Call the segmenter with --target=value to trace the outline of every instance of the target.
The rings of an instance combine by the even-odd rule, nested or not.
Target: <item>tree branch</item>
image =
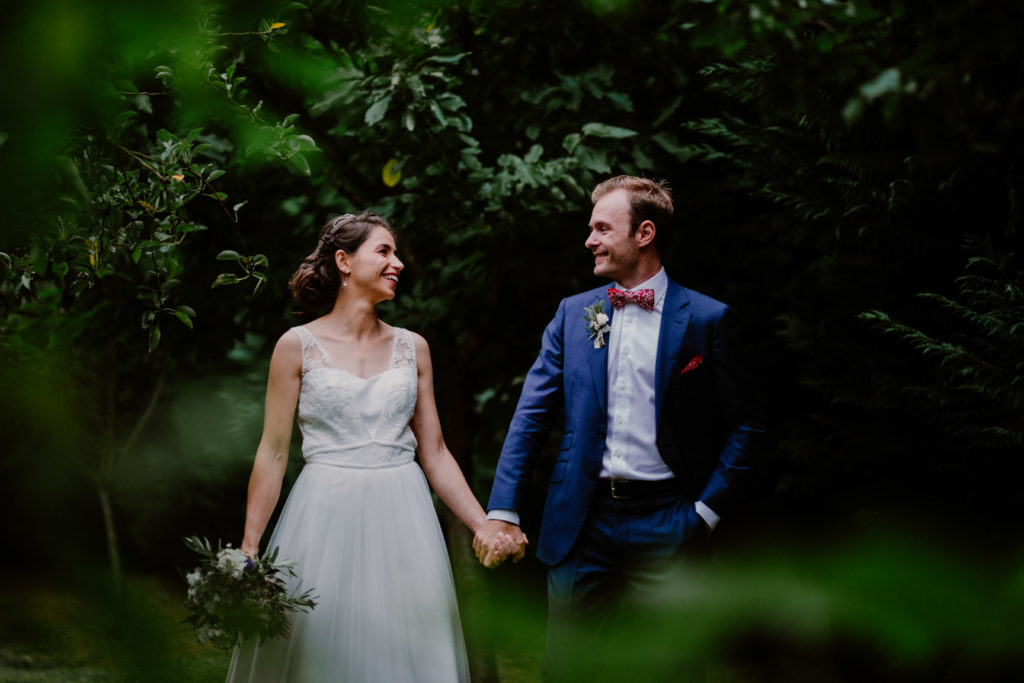
[[[167,372],[165,363],[161,363],[161,370],[158,376],[156,385],[150,395],[148,403],[146,407],[129,436],[126,440],[121,450],[122,457],[130,452],[136,440],[152,416],[162,394],[166,382]]]

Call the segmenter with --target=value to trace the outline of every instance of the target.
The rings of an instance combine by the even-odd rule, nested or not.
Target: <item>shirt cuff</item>
[[[696,512],[701,516],[711,530],[713,530],[721,518],[702,501],[696,501],[695,506]]]
[[[494,510],[490,510],[487,514],[487,519],[504,521],[519,526],[520,524],[520,518],[517,512],[513,510],[501,509],[496,509]]]

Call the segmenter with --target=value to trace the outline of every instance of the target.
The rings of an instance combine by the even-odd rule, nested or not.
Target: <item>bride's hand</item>
[[[495,568],[511,555],[517,563],[525,554],[525,547],[528,542],[520,527],[500,520],[487,520],[481,526],[474,537],[473,546],[478,559],[486,568]]]
[[[244,543],[240,546],[240,550],[247,556],[251,559],[255,561],[257,558],[258,551],[258,547],[249,546]]]

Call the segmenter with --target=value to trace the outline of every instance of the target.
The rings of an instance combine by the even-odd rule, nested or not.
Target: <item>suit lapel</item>
[[[657,355],[655,387],[656,425],[660,425],[665,390],[678,357],[690,318],[690,313],[687,309],[689,301],[684,288],[669,280],[668,287],[662,312]]]
[[[590,371],[602,415],[607,412],[607,380],[608,346],[609,333],[605,337],[605,345],[598,349],[593,347],[593,341],[589,340],[590,347],[587,352],[587,356],[590,367]],[[607,295],[607,290],[602,290],[597,297],[604,303],[604,310],[609,317],[609,327],[614,315],[614,310]]]

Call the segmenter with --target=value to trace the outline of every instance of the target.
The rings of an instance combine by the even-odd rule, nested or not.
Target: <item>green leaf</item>
[[[237,252],[233,250],[223,250],[217,255],[216,260],[220,260],[223,261],[227,260],[234,261],[240,263],[244,262],[244,257]]]
[[[597,150],[583,146],[579,146],[575,152],[575,156],[583,167],[601,174],[606,174],[611,172],[611,168],[607,158],[607,154],[605,150]]]
[[[460,61],[470,53],[467,52],[451,55],[436,55],[428,58],[424,61],[432,62],[453,64]]]
[[[235,284],[239,282],[239,279],[236,275],[228,273],[219,274],[210,287],[214,288],[219,286]]]
[[[190,329],[194,329],[192,318],[179,310],[173,314],[186,326]]]
[[[572,133],[567,135],[563,138],[562,145],[567,152],[571,154],[579,144],[581,139],[581,135],[577,133]]]
[[[627,94],[616,92],[606,92],[605,96],[613,102],[619,110],[629,112],[633,111],[634,107],[632,100]]]
[[[364,119],[366,124],[370,126],[374,126],[384,118],[391,100],[392,95],[388,94],[375,102],[370,106],[366,112]]]
[[[148,352],[151,353],[157,348],[161,340],[161,331],[159,325],[154,325],[150,330],[149,335]]]
[[[891,67],[879,74],[876,78],[860,87],[860,92],[869,102],[883,95],[899,90],[901,86],[901,75],[899,69],[895,67]]]
[[[226,171],[222,169],[218,169],[211,172],[207,178],[207,182],[211,182],[221,177],[226,174]]]
[[[582,129],[584,134],[595,137],[620,139],[635,136],[638,132],[631,130],[600,123],[586,123]]]
[[[304,134],[293,136],[292,141],[296,144],[296,148],[302,151],[318,151],[319,149],[314,139],[308,135]]]
[[[307,160],[302,154],[297,153],[290,156],[290,162],[302,173],[307,176],[311,176],[311,170]]]
[[[450,111],[455,111],[466,106],[466,102],[456,94],[448,92],[450,93],[444,93],[436,98],[436,101],[444,108]]]
[[[193,318],[197,315],[195,310],[190,307],[186,305],[181,305],[177,307],[176,312],[181,313],[189,317]]]
[[[447,119],[444,115],[442,110],[436,101],[431,101],[429,105],[431,111],[435,117],[442,127],[447,126]]]
[[[652,125],[653,128],[659,128],[677,111],[683,100],[682,95],[674,99],[662,112]]]
[[[409,106],[405,112],[403,121],[406,128],[409,132],[413,132],[415,129],[415,120],[413,108],[412,106]]]

